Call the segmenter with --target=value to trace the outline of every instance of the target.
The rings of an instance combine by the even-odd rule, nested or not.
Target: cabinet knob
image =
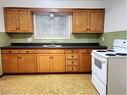
[[[72,53],[75,51],[71,50]]]
[[[74,63],[73,60],[72,63]]]
[[[12,53],[12,51],[7,51],[10,53]]]
[[[26,53],[29,53],[29,51],[26,51]]]
[[[19,26],[17,29],[16,27],[16,30],[20,30]]]
[[[22,57],[17,57],[19,59]]]
[[[73,57],[75,56],[70,56]]]
[[[53,58],[53,56],[50,56],[50,58]]]

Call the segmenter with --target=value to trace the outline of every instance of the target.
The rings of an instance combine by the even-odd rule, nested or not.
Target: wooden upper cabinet
[[[74,31],[71,33],[102,33],[104,29],[104,10],[102,9],[95,9],[91,10],[93,9],[89,10],[85,10],[86,9],[82,10],[75,10],[73,13],[73,27],[72,31]]]
[[[88,20],[89,16],[89,11],[87,10],[75,10],[74,14],[73,15],[73,32],[80,33],[84,33],[82,32],[87,31],[88,26],[89,24],[88,25],[89,21],[89,18]]]
[[[5,19],[5,28],[6,32],[17,32],[17,19],[16,21],[17,18],[16,13],[16,9],[5,9],[4,13]]]
[[[32,19],[32,15],[29,9],[12,9],[14,8],[10,9],[12,8],[8,9],[10,8],[5,8],[4,12],[5,18],[5,29],[7,33],[14,33],[12,32],[17,33],[32,33],[33,31],[33,27],[32,24],[33,26],[32,22],[33,24]]]
[[[90,18],[91,16],[90,21],[90,32],[96,32],[100,33],[104,31],[104,10],[91,10],[91,13]]]

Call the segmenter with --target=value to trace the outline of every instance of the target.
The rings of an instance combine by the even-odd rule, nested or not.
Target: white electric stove
[[[92,53],[92,82],[93,84],[100,94],[101,95],[107,95],[111,94],[116,95],[127,95],[127,40],[117,39],[115,39],[113,45],[114,48],[111,50],[93,50]]]

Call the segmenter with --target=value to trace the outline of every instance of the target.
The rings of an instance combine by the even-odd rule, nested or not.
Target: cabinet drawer
[[[88,49],[81,49],[80,52],[82,54],[91,54],[92,50]]]
[[[36,50],[35,49],[31,49],[31,50],[26,49],[24,50],[20,50],[20,53],[25,53],[29,54],[36,53]]]
[[[79,65],[79,60],[66,60],[66,65]]]
[[[77,49],[69,49],[64,51],[66,52],[64,53],[79,53],[79,50]]]
[[[69,72],[79,72],[79,66],[66,66],[66,71]]]
[[[37,53],[51,53],[55,54],[53,53],[61,54],[62,53],[63,55],[64,52],[64,48],[63,50],[61,49],[39,49],[38,48]]]
[[[2,53],[7,53],[11,54],[15,53],[19,53],[19,50],[15,49],[14,50],[12,49],[8,49],[6,50],[2,50]]]
[[[66,59],[79,59],[79,54],[66,54]]]

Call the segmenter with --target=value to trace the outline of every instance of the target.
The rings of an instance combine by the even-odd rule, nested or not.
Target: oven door
[[[107,85],[107,81],[106,83],[107,79],[107,59],[103,57],[99,56],[95,55],[97,54],[92,54],[92,73],[94,73],[103,84],[104,82],[104,85]]]

